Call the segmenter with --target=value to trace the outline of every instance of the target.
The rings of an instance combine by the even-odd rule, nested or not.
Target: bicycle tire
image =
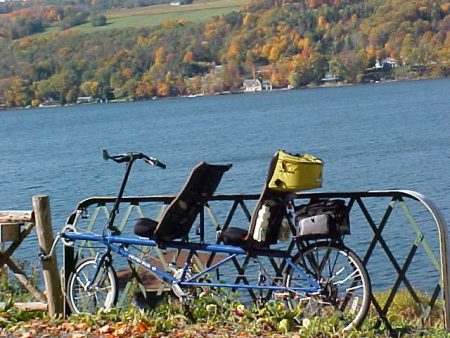
[[[105,262],[101,267],[95,281],[91,283],[96,273],[98,262],[94,257],[89,257],[80,261],[77,265],[74,272],[69,275],[67,286],[67,296],[68,304],[72,313],[95,313],[102,309],[109,310],[116,304],[118,295],[117,288],[117,276],[113,267]],[[90,283],[92,284],[92,290],[86,290]]]
[[[346,331],[355,328],[359,328],[367,315],[370,305],[371,285],[368,273],[362,262],[354,252],[342,244],[331,242],[318,242],[305,247],[294,259],[294,264],[298,264],[308,275],[316,280],[321,287],[321,292],[313,294],[302,294],[289,292],[289,296],[286,300],[290,309],[294,310],[300,305],[302,310],[298,322],[304,318],[320,316],[325,317],[335,315],[343,324],[342,330]],[[304,283],[304,277],[296,276],[294,269],[287,267],[285,285],[288,289],[292,284]]]

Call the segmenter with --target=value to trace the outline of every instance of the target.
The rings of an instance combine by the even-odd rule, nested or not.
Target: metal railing
[[[447,225],[442,214],[430,200],[416,192],[404,190],[386,190],[386,191],[315,193],[298,193],[295,198],[296,204],[306,203],[312,199],[345,199],[350,209],[352,233],[346,240],[347,245],[356,251],[368,269],[374,290],[390,289],[387,299],[381,305],[376,295],[371,296],[372,303],[379,315],[382,322],[393,332],[387,315],[395,297],[403,285],[419,309],[424,320],[430,315],[432,309],[437,307],[439,296],[443,302],[445,330],[450,331],[450,303]],[[191,231],[200,241],[209,240],[214,237],[216,230],[223,229],[238,222],[242,228],[248,225],[253,207],[247,206],[256,202],[260,195],[215,195],[204,207]],[[100,232],[109,216],[109,205],[115,201],[115,197],[93,197],[80,202],[75,211],[68,219],[67,224],[77,228],[83,226],[82,231]],[[124,197],[121,209],[126,209],[120,221],[119,228],[126,231],[133,218],[133,212],[137,218],[145,215],[158,220],[165,206],[175,197],[169,196],[141,196],[139,197]],[[66,279],[76,263],[76,259],[87,250],[87,254],[94,254],[95,250],[90,243],[75,243],[74,247],[66,246],[64,252],[64,263]],[[119,301],[119,305],[123,303],[123,299],[133,290],[132,284],[137,282],[133,280],[128,282]],[[166,269],[168,264],[162,251],[157,247],[155,256]],[[387,273],[381,280],[377,274],[374,267],[381,265]],[[420,288],[414,288],[413,279],[409,274],[419,275]],[[431,297],[421,297],[419,289],[425,288]],[[132,275],[139,281],[139,270],[132,269]],[[235,266],[239,273],[246,272],[241,267]],[[207,219],[214,229],[208,230]],[[145,213],[146,208],[151,210],[152,215]],[[285,244],[292,250],[292,242]],[[390,244],[392,238],[398,241],[394,244]],[[143,251],[142,255],[149,253]]]

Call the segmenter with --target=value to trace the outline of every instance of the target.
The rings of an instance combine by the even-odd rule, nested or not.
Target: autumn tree
[[[356,83],[358,78],[358,74],[362,74],[365,67],[364,57],[360,54],[353,51],[344,51],[336,55],[335,59],[330,62],[330,70],[339,77],[346,79],[350,83]]]
[[[31,104],[31,94],[30,90],[25,81],[19,78],[15,77],[9,79],[3,94],[4,100],[7,107],[12,107],[25,106]]]

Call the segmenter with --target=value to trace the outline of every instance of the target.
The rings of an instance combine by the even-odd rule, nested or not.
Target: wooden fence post
[[[47,292],[48,312],[51,317],[63,315],[63,297],[60,278],[57,266],[56,255],[54,252],[52,256],[49,260],[42,260],[43,273],[45,285]],[[35,222],[37,235],[41,252],[45,254],[49,253],[51,249],[53,241],[53,235],[50,208],[50,201],[48,196],[33,196],[33,207],[35,218]]]

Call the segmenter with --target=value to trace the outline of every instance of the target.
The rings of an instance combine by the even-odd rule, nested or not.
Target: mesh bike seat
[[[134,230],[136,235],[160,241],[168,241],[182,238],[187,236],[197,216],[205,204],[212,196],[216,190],[225,172],[231,168],[232,164],[222,165],[215,165],[202,162],[194,167],[188,179],[180,192],[164,211],[160,222],[147,218],[140,218],[135,225]]]

